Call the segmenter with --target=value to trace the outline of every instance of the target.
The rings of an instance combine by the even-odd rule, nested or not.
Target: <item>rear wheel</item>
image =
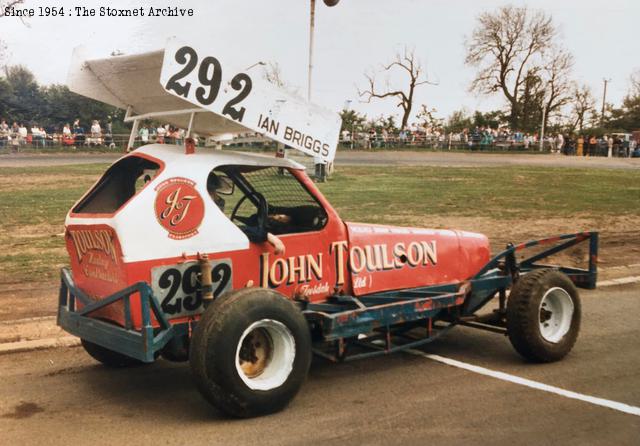
[[[559,271],[548,269],[540,269],[527,274],[521,278],[512,289],[507,306],[507,327],[509,338],[516,351],[529,360],[537,362],[550,362],[559,360],[568,354],[575,344],[579,332],[581,317],[581,305],[577,289],[568,277]]]
[[[228,414],[239,417],[251,417],[275,412],[285,407],[297,393],[306,377],[311,362],[311,343],[308,325],[300,310],[290,301],[274,291],[258,288],[246,288],[217,299],[207,308],[193,334],[190,349],[190,360],[191,368],[200,392],[212,404]]]
[[[81,343],[86,352],[93,358],[108,367],[116,368],[120,368],[143,365],[145,363],[141,361],[108,349],[84,339],[81,339]]]

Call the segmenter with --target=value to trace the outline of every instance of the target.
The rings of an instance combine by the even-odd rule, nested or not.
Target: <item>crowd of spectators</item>
[[[401,130],[373,126],[364,130],[359,130],[344,128],[340,135],[340,143],[347,148],[362,148],[427,147],[443,150],[520,150],[531,151],[540,150],[568,155],[587,156],[631,156],[640,151],[635,140],[626,134],[597,135],[593,134],[575,135],[558,133],[545,136],[542,143],[538,134],[511,130],[507,127],[477,127],[456,132],[445,132],[442,128],[426,129],[415,124]],[[6,119],[0,119],[0,149],[8,147],[16,153],[21,147],[38,147],[42,148],[57,146],[67,147],[102,146],[113,148],[117,146],[124,147],[128,141],[128,135],[120,135],[120,141],[114,138],[111,121],[107,121],[103,128],[98,120],[93,120],[87,132],[78,118],[71,124],[67,123],[58,127],[44,127],[34,123],[27,124],[16,122],[9,126]],[[151,143],[182,144],[185,137],[185,130],[168,125],[149,125],[143,122],[140,126],[135,139],[136,146]]]
[[[107,122],[103,130],[98,120],[93,120],[87,132],[78,119],[71,124],[67,123],[61,126],[42,126],[35,123],[26,124],[14,121],[10,126],[5,119],[0,119],[0,148],[9,146],[13,151],[17,151],[22,147],[38,147],[42,148],[56,146],[70,147],[93,146],[113,146],[113,135],[111,122]]]
[[[558,133],[546,135],[541,142],[539,134],[511,130],[507,127],[496,128],[481,127],[448,133],[441,129],[429,130],[416,126],[411,126],[405,129],[389,131],[388,129],[372,127],[363,131],[351,131],[343,129],[339,138],[343,147],[367,149],[410,146],[440,149],[499,150],[541,150],[568,155],[593,156],[630,156],[637,147],[636,141],[627,134],[595,135],[573,135]]]
[[[93,120],[87,130],[77,118],[72,124],[66,123],[60,126],[41,126],[36,123],[27,124],[14,121],[10,126],[5,119],[0,119],[0,149],[9,147],[11,151],[16,152],[23,147],[43,148],[50,147],[67,147],[71,148],[84,147],[97,147],[102,146],[112,148],[125,145],[128,140],[129,135],[114,135],[111,122],[107,121],[103,127],[98,120]],[[140,126],[136,140],[138,144],[156,143],[181,144],[185,136],[185,130],[166,125],[153,126],[144,124]]]

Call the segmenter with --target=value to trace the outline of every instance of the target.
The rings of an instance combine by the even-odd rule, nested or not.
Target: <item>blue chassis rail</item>
[[[379,293],[359,297],[336,295],[321,303],[298,302],[308,321],[316,342],[314,353],[334,361],[350,360],[398,351],[431,342],[459,323],[500,332],[506,332],[500,321],[493,321],[478,327],[471,322],[475,313],[499,293],[501,310],[506,298],[506,290],[517,280],[519,275],[540,268],[553,268],[563,272],[579,287],[595,289],[597,276],[598,232],[582,232],[507,246],[505,250],[494,257],[473,277],[466,282]],[[58,324],[70,333],[109,349],[145,362],[153,362],[160,351],[168,344],[187,336],[190,330],[190,323],[173,324],[168,321],[148,284],[140,282],[95,302],[75,286],[70,271],[64,268],[61,275],[58,316]],[[545,265],[537,262],[586,240],[589,240],[589,267],[585,269]],[[92,312],[113,304],[122,300],[124,328],[90,317]],[[139,292],[143,327],[139,330],[133,329],[130,296]],[[554,245],[518,262],[515,253],[528,248],[550,244]],[[153,328],[151,313],[160,326]],[[83,304],[82,309],[76,309],[76,300]],[[416,337],[415,328],[420,328],[422,333]]]

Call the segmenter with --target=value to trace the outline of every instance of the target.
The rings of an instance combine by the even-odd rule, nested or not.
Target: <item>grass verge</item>
[[[341,167],[330,181],[320,186],[322,191],[345,220],[400,225],[432,225],[430,217],[464,218],[500,222],[508,226],[528,225],[532,220],[564,219],[568,227],[577,218],[597,219],[605,227],[609,218],[630,217],[633,223],[640,215],[640,182],[635,171],[617,170],[522,167],[445,168],[441,167]],[[50,167],[0,168],[0,214],[2,218],[0,229],[0,242],[4,249],[0,255],[0,283],[17,283],[29,280],[51,280],[57,277],[59,268],[67,263],[63,237],[65,215],[74,202],[86,191],[106,168],[107,163]],[[629,227],[630,232],[638,229]]]

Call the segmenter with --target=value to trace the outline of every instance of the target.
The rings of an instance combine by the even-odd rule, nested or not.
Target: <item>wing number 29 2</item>
[[[160,289],[160,295],[164,297],[161,302],[161,307],[164,312],[171,316],[195,312],[200,309],[202,302],[202,297],[201,292],[197,284],[197,277],[200,272],[200,265],[194,264],[184,270],[184,272],[177,268],[169,268],[163,271],[158,278],[157,285]],[[226,263],[218,263],[212,268],[211,272],[214,298],[218,296],[224,291],[230,288],[231,268],[230,264]]]
[[[195,98],[201,105],[208,106],[216,100],[220,89],[222,77],[222,69],[219,61],[215,57],[209,56],[202,59],[198,68],[198,80],[200,84],[195,91]],[[187,98],[192,86],[191,82],[186,81],[182,83],[178,82],[191,73],[198,65],[198,56],[195,50],[188,46],[182,46],[175,54],[175,61],[184,67],[169,79],[165,88],[174,91],[177,95]],[[222,114],[230,116],[234,120],[242,122],[245,111],[245,107],[236,108],[238,104],[248,96],[252,88],[251,78],[246,73],[237,73],[230,82],[232,89],[240,92],[223,107]]]

